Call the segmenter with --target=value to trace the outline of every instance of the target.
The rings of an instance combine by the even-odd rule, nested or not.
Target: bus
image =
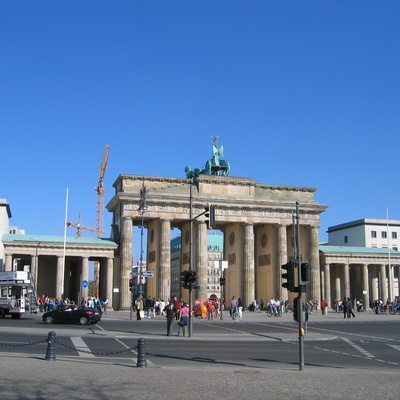
[[[0,318],[4,318],[6,315],[10,315],[12,318],[17,319],[24,315],[36,314],[38,309],[37,298],[31,273],[27,271],[4,271],[0,273]]]

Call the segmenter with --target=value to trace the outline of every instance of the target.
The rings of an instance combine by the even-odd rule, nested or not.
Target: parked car
[[[74,308],[76,309],[59,307],[54,310],[44,313],[42,317],[43,322],[48,324],[57,323],[78,323],[82,325],[89,324],[95,324],[101,320],[102,313],[98,310],[93,308]]]

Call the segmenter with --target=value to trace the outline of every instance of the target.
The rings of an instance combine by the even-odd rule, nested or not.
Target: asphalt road
[[[145,340],[147,360],[150,366],[166,368],[209,368],[213,369],[224,368],[290,369],[299,367],[299,353],[298,326],[290,315],[285,315],[281,318],[268,318],[265,313],[245,313],[242,322],[232,321],[226,313],[223,321],[219,320],[194,319],[192,337],[176,336],[177,328],[176,324],[172,336],[165,336],[166,326],[165,318],[161,316],[155,318],[138,321],[129,319],[129,312],[109,312],[99,324],[86,326],[57,324],[47,325],[42,323],[39,315],[14,320],[7,318],[0,321],[0,355],[9,353],[36,356],[45,356],[47,349],[46,335],[51,331],[56,332],[56,358],[63,358],[85,360],[95,359],[99,362],[123,362],[134,366],[137,362],[137,352],[135,348],[140,338]],[[310,317],[304,342],[304,369],[308,366],[317,366],[321,367],[400,371],[400,343],[399,330],[400,316],[375,315],[370,312],[357,314],[356,319],[344,320],[341,314],[330,314],[326,317],[318,315]],[[43,341],[34,345],[28,344]]]
[[[129,312],[111,312],[99,324],[87,326],[71,325],[46,325],[41,322],[40,316],[30,317],[14,320],[8,318],[0,320],[0,362],[1,374],[0,397],[9,400],[57,400],[160,399],[172,396],[175,400],[186,399],[259,399],[286,400],[357,399],[368,400],[397,398],[400,390],[398,379],[400,367],[400,340],[398,336],[400,316],[374,315],[370,312],[357,314],[355,319],[345,320],[338,314],[310,316],[304,347],[305,365],[300,371],[298,361],[298,329],[290,314],[279,318],[269,318],[264,314],[245,313],[242,322],[231,321],[227,314],[224,321],[194,320],[192,337],[165,336],[166,324],[164,317],[139,321],[129,320]],[[46,360],[47,337],[50,330],[56,333],[55,360]],[[137,368],[138,355],[135,348],[142,337],[145,343],[147,368]]]

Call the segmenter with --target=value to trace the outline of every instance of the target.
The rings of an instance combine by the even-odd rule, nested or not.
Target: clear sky
[[[105,174],[105,205],[114,194],[112,185],[120,174],[174,177],[185,177],[184,166],[202,167],[212,155],[211,136],[218,136],[233,176],[250,177],[263,184],[315,187],[315,200],[330,207],[321,216],[320,240],[327,240],[327,227],[362,218],[386,218],[386,207],[390,218],[400,220],[398,178],[399,171],[400,85],[400,1],[370,0],[287,1],[283,0],[114,1],[4,1],[0,2],[0,123],[2,168],[0,197],[8,200],[13,215],[10,224],[25,229],[28,234],[63,235],[66,186],[69,190],[69,219],[76,222],[79,213],[84,225],[96,227],[96,187],[105,144],[110,145],[108,168]],[[104,227],[109,233],[111,216],[106,210]],[[140,254],[137,240],[134,246],[134,257]],[[75,235],[74,228],[68,228],[68,235]],[[84,236],[94,236],[93,232],[85,231]]]

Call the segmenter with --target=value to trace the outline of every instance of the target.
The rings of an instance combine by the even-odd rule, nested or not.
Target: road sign
[[[87,280],[83,280],[82,282],[82,286],[83,288],[87,288],[89,285],[88,281]]]
[[[154,271],[144,271],[143,274],[144,277],[148,278],[152,278],[154,277],[153,272]]]

